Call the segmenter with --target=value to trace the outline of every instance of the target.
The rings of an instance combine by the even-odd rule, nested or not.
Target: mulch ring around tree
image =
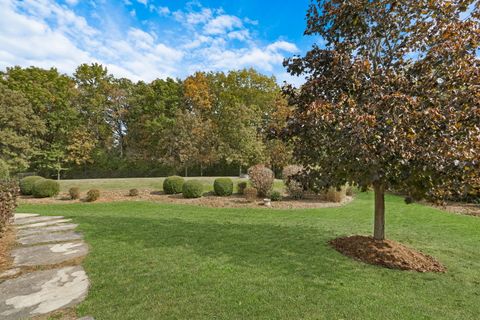
[[[368,264],[377,265],[392,269],[396,269],[421,272],[434,272],[441,273],[446,272],[446,268],[440,263],[432,257],[407,247],[397,242],[390,240],[379,241],[367,236],[352,236],[334,239],[329,242],[332,247],[341,253],[345,255]]]

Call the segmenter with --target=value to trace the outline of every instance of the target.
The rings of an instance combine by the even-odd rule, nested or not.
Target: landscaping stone
[[[6,278],[13,277],[17,275],[21,272],[21,269],[19,268],[14,268],[5,271],[1,273],[0,274],[0,278]]]
[[[23,237],[35,234],[43,233],[50,232],[48,233],[74,230],[79,225],[75,224],[60,224],[58,225],[54,225],[45,227],[31,228],[27,228],[19,230],[17,230],[17,236],[19,237]]]
[[[17,225],[23,225],[36,223],[50,221],[61,219],[65,218],[62,216],[39,216],[37,217],[32,217],[16,219],[15,220],[14,224]]]
[[[68,243],[52,244],[35,246],[19,248],[12,251],[12,255],[14,259],[13,266],[40,266],[51,265],[60,263],[84,256],[88,253],[88,248],[86,244],[82,242],[66,242]]]
[[[76,320],[96,320],[92,317],[90,316],[86,316],[78,319]]]
[[[54,220],[43,222],[31,224],[23,225],[18,226],[17,229],[34,228],[42,227],[60,224],[62,223],[69,222],[72,220],[70,219],[56,219],[58,220]]]
[[[23,213],[18,213],[14,215],[14,219],[17,219],[26,218],[39,216],[39,214]]]
[[[6,320],[23,319],[51,312],[59,309],[73,306],[84,300],[87,294],[89,284],[87,276],[82,267],[76,266],[50,270],[33,272],[22,276],[18,278],[4,281],[0,285],[0,319]]]
[[[54,233],[50,232],[38,233],[23,237],[17,239],[17,242],[23,245],[28,245],[45,243],[56,242],[60,242],[80,240],[82,239],[82,236],[78,233],[71,231],[67,232],[56,232]]]

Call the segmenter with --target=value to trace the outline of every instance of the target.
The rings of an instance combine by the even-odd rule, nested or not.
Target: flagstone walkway
[[[78,226],[62,216],[40,216],[36,214],[16,214],[14,224],[17,230],[17,245],[12,251],[13,264],[12,268],[0,274],[0,319],[9,320],[26,319],[74,306],[84,300],[88,292],[89,282],[87,275],[79,263],[88,254],[88,247],[84,241],[82,235],[73,230]]]

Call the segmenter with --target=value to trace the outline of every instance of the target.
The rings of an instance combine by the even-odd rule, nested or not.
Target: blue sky
[[[178,0],[22,0],[0,0],[0,11],[2,15],[0,22],[0,69],[14,65],[28,66],[33,65],[48,68],[54,66],[63,72],[71,74],[79,63],[100,62],[108,67],[109,71],[117,76],[138,80],[150,81],[156,78],[175,77],[183,78],[196,71],[222,71],[252,67],[267,75],[274,75],[280,80],[298,83],[298,79],[291,78],[282,66],[283,58],[298,54],[304,54],[316,39],[302,36],[305,26],[305,15],[310,0],[281,1],[265,0],[245,0],[241,1],[215,0],[182,1]]]

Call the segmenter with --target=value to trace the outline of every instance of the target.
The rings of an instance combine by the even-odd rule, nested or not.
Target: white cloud
[[[170,12],[170,8],[155,6],[146,0],[137,0],[159,15],[171,17],[183,26],[184,33],[175,33],[170,43],[166,42],[164,34],[158,35],[150,30],[157,30],[149,24],[141,28],[118,24],[119,22],[106,17],[100,20],[106,24],[96,28],[66,5],[60,5],[53,0],[0,0],[0,10],[2,14],[0,21],[0,69],[14,65],[28,66],[33,65],[46,68],[56,66],[60,71],[72,74],[79,64],[97,62],[106,66],[110,72],[117,76],[138,80],[150,81],[156,78],[175,77],[183,77],[196,71],[222,71],[253,67],[262,72],[276,75],[281,80],[285,79],[294,80],[288,77],[282,65],[285,56],[298,52],[298,48],[292,43],[282,40],[271,43],[265,43],[254,38],[255,32],[251,28],[259,22],[227,14],[221,9],[204,8],[197,5],[183,11]],[[136,17],[136,11],[132,7],[128,12],[132,17]]]
[[[206,34],[216,35],[225,33],[234,29],[243,27],[243,23],[238,17],[229,15],[221,15],[211,20],[205,25],[204,30]]]
[[[79,0],[66,0],[66,3],[72,6],[73,6],[77,5]]]
[[[148,5],[148,0],[137,0],[137,2],[142,4],[146,6]]]
[[[156,6],[152,4],[149,7],[150,11],[153,12],[157,12],[158,14],[162,16],[166,16],[170,14],[171,13],[169,8],[168,7]]]

